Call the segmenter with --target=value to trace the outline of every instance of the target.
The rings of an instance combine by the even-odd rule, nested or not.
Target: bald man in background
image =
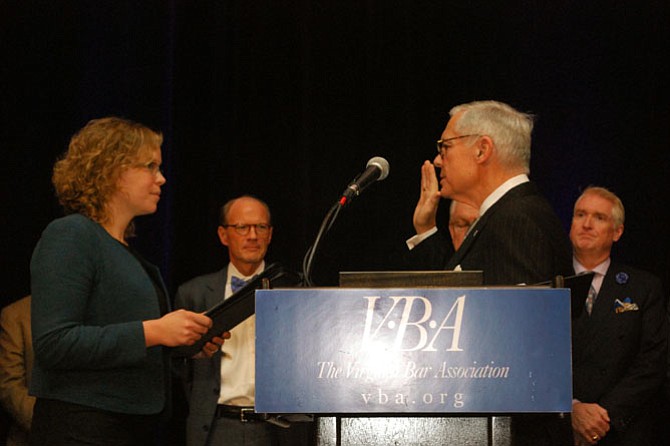
[[[450,216],[448,225],[451,238],[454,249],[455,252],[460,248],[470,228],[478,218],[479,214],[478,209],[466,203],[460,202],[453,200],[450,206]]]
[[[211,357],[190,360],[190,378],[187,383],[188,390],[189,410],[186,429],[187,446],[302,446],[311,444],[313,423],[305,422],[294,422],[283,428],[274,419],[254,412],[255,394],[255,314],[231,329],[231,336],[220,350]],[[263,201],[253,196],[245,195],[229,201],[221,208],[217,233],[221,244],[227,248],[229,261],[221,270],[194,278],[179,287],[175,300],[176,307],[203,312],[233,295],[237,288],[265,270],[266,266],[265,257],[272,239],[273,229],[269,206]]]

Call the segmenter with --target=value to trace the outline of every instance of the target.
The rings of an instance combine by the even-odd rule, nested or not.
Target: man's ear
[[[224,246],[228,246],[229,244],[228,239],[228,235],[226,229],[222,226],[218,226],[217,231],[218,236],[220,241]]]
[[[491,157],[493,153],[494,145],[492,139],[488,136],[484,135],[479,137],[478,141],[476,143],[476,161],[482,163],[487,161]]]

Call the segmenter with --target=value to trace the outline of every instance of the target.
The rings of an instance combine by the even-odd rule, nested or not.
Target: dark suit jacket
[[[186,434],[188,445],[205,445],[214,420],[220,391],[221,349],[210,358],[196,359],[190,361],[190,369],[188,373],[186,394],[189,404],[189,414],[187,419]],[[227,266],[218,272],[197,277],[185,283],[179,287],[175,298],[175,308],[182,308],[197,312],[203,312],[221,302],[224,298],[227,274]]]
[[[604,279],[590,316],[585,312],[573,323],[573,376],[574,398],[586,403],[596,402],[607,410],[611,420],[611,431],[598,445],[639,445],[654,444],[648,435],[652,432],[653,399],[660,392],[666,369],[667,326],[664,309],[665,303],[660,280],[651,274],[612,262]],[[616,313],[615,308],[616,298],[622,301],[627,298],[637,306],[639,310]]]
[[[557,275],[573,275],[571,247],[568,238],[552,208],[533,183],[527,182],[513,188],[502,197],[479,219],[466,238],[458,251],[449,258],[451,247],[447,238],[438,233],[425,240],[413,249],[410,254],[411,264],[420,269],[453,269],[459,264],[463,270],[484,270],[484,285],[513,285],[521,283],[531,284],[548,280]]]
[[[28,433],[30,429],[35,398],[28,395],[28,388],[30,384],[33,364],[33,357],[32,338],[30,324],[30,305],[31,297],[27,296],[3,308],[0,314],[0,401],[12,418],[7,439],[7,446],[28,445]]]

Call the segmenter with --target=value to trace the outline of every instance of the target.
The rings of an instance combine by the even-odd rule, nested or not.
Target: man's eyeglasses
[[[221,225],[225,228],[231,227],[240,235],[247,235],[253,226],[257,235],[267,235],[272,227],[270,224],[261,223],[259,224],[238,224],[232,225],[234,224]]]
[[[463,135],[449,138],[445,139],[441,139],[436,142],[437,148],[437,153],[443,157],[446,150],[451,147],[448,143],[452,141],[468,137],[481,136],[477,134],[469,134],[467,135]]]

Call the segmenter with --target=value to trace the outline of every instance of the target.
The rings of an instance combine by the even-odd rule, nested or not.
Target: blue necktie
[[[244,286],[245,286],[247,282],[239,277],[233,276],[231,278],[231,288],[233,293],[235,293]]]

